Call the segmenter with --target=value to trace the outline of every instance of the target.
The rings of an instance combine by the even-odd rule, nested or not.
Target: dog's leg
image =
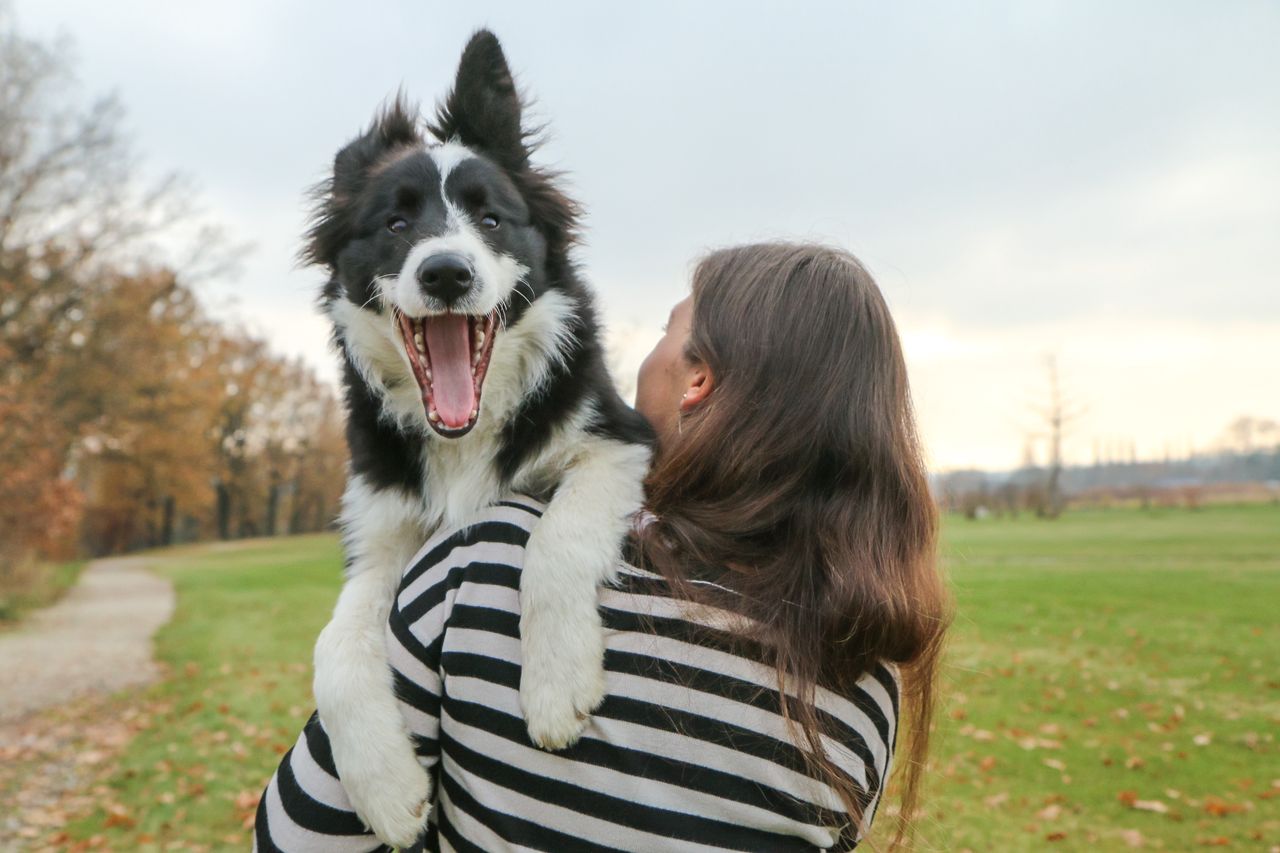
[[[332,618],[316,642],[314,692],[319,714],[331,743],[334,761],[343,785],[357,814],[383,842],[403,848],[412,845],[425,827],[431,779],[419,763],[397,703],[384,640],[386,622],[404,566],[424,540],[417,501],[396,489],[373,489],[360,476],[352,476],[344,495],[342,516],[349,573]]]
[[[576,742],[591,712],[599,705],[604,693],[604,636],[597,604],[597,585],[612,579],[631,516],[640,509],[643,497],[642,484],[651,453],[647,447],[592,437],[567,470],[555,494],[530,536],[520,588],[522,664],[520,699],[531,739],[544,748],[559,749]]]

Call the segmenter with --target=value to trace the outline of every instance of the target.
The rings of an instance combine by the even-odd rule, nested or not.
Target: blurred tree
[[[94,306],[96,332],[78,348],[82,356],[52,383],[66,399],[61,401],[79,430],[80,441],[74,454],[86,480],[92,475],[96,486],[89,491],[90,546],[95,550],[116,551],[136,546],[172,543],[176,520],[182,515],[198,514],[210,501],[215,456],[209,428],[222,400],[216,366],[209,357],[216,326],[206,319],[193,293],[165,271],[147,275],[115,276]]]
[[[342,430],[341,409],[331,388],[318,380],[312,370],[299,361],[287,361],[269,356],[264,342],[242,334],[225,333],[217,343],[218,368],[222,383],[221,406],[215,423],[218,458],[215,477],[217,534],[221,538],[323,529],[332,519],[343,484],[346,448]]]
[[[63,459],[44,441],[49,422],[47,409],[37,402],[20,398],[13,388],[0,384],[0,490],[0,576],[5,568],[28,560],[36,551],[62,558],[74,552],[75,531],[80,519],[82,495],[71,481],[62,477]]]
[[[1247,454],[1260,450],[1273,449],[1280,445],[1280,425],[1274,420],[1258,417],[1242,416],[1233,420],[1224,431],[1223,440],[1219,443],[1225,451]]]
[[[0,4],[0,564],[85,544],[95,553],[173,542],[179,536],[252,534],[324,527],[335,512],[345,451],[340,432],[340,411],[332,392],[301,364],[275,358],[265,343],[213,321],[202,308],[192,283],[226,268],[238,251],[200,221],[173,179],[145,182],[120,130],[123,111],[112,97],[84,103],[78,98],[65,45],[41,43],[19,34],[8,6]]]
[[[1069,397],[1061,385],[1057,356],[1052,353],[1044,358],[1047,382],[1047,391],[1042,401],[1031,407],[1040,420],[1040,435],[1048,442],[1048,460],[1045,472],[1043,499],[1041,505],[1032,507],[1040,516],[1053,519],[1059,517],[1065,504],[1061,483],[1063,467],[1063,445],[1068,428],[1084,414],[1084,409]]]

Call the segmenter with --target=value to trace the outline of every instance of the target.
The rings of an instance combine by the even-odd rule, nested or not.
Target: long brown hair
[[[847,252],[817,245],[766,243],[715,251],[700,262],[693,276],[693,324],[685,358],[708,365],[716,387],[701,405],[681,416],[678,433],[664,440],[646,483],[648,507],[656,519],[638,534],[641,558],[695,598],[705,599],[716,587],[684,583],[700,567],[731,567],[724,576],[735,592],[734,608],[757,626],[757,636],[744,638],[764,648],[777,672],[783,713],[803,741],[812,773],[836,790],[855,824],[862,822],[866,793],[836,767],[822,744],[823,724],[814,702],[818,684],[844,694],[880,661],[899,664],[909,733],[905,761],[898,759],[902,808],[893,847],[903,842],[917,798],[928,743],[939,649],[950,615],[949,596],[935,564],[937,513],[929,491],[898,334],[880,291],[866,269]]]

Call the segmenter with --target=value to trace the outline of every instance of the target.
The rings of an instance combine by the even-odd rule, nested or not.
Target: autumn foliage
[[[61,51],[21,36],[0,6],[0,240],[0,569],[44,558],[103,553],[201,538],[261,535],[325,528],[335,512],[345,455],[340,408],[332,390],[301,363],[278,357],[259,339],[212,317],[197,292],[234,254],[222,239],[198,223],[169,179],[147,186],[118,130],[121,112],[112,99],[81,104]],[[196,232],[191,251],[173,249],[180,229]]]

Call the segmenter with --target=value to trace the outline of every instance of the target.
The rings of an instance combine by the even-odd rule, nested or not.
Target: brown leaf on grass
[[[106,808],[107,813],[103,823],[104,828],[109,828],[118,827],[126,829],[131,828],[136,825],[136,820],[128,812],[123,805],[117,804],[112,804]]]
[[[960,729],[960,734],[982,742],[989,742],[995,740],[995,734],[988,730],[978,729],[969,724]]]
[[[1036,813],[1036,817],[1042,820],[1055,820],[1061,816],[1063,810],[1061,806],[1055,803],[1045,807]]]
[[[1067,838],[1067,833],[1064,831],[1056,831],[1047,834],[1045,837],[1046,841],[1053,842],[1061,841]]]
[[[1018,740],[1018,743],[1021,748],[1028,751],[1036,749],[1061,749],[1063,745],[1062,741],[1045,738],[1033,737],[1025,737]]]
[[[261,791],[245,789],[236,794],[234,801],[236,808],[241,809],[253,809],[257,807],[261,795]]]
[[[979,769],[984,772],[989,772],[997,765],[997,759],[993,756],[984,756],[979,763]]]
[[[1210,795],[1205,798],[1203,805],[1203,810],[1210,815],[1217,817],[1221,817],[1230,814],[1238,813],[1246,811],[1246,806],[1243,804],[1230,802],[1216,796]]]
[[[1135,755],[1127,758],[1125,762],[1125,767],[1129,769],[1138,769],[1144,767],[1146,762],[1140,757]]]
[[[1225,836],[1199,838],[1197,843],[1201,846],[1229,846],[1231,842],[1229,838]]]
[[[1065,763],[1057,759],[1044,759],[1042,763],[1047,767],[1056,770],[1060,772],[1065,771],[1066,767]]]
[[[1128,846],[1132,848],[1140,848],[1145,846],[1145,838],[1139,830],[1135,829],[1121,830],[1119,834],[1122,841]]]
[[[1168,814],[1169,808],[1163,801],[1155,800],[1135,800],[1131,807],[1137,810],[1148,811],[1161,814]]]
[[[1009,794],[1006,792],[1002,792],[984,798],[983,802],[986,807],[991,808],[995,808],[1004,804],[1009,798]]]

